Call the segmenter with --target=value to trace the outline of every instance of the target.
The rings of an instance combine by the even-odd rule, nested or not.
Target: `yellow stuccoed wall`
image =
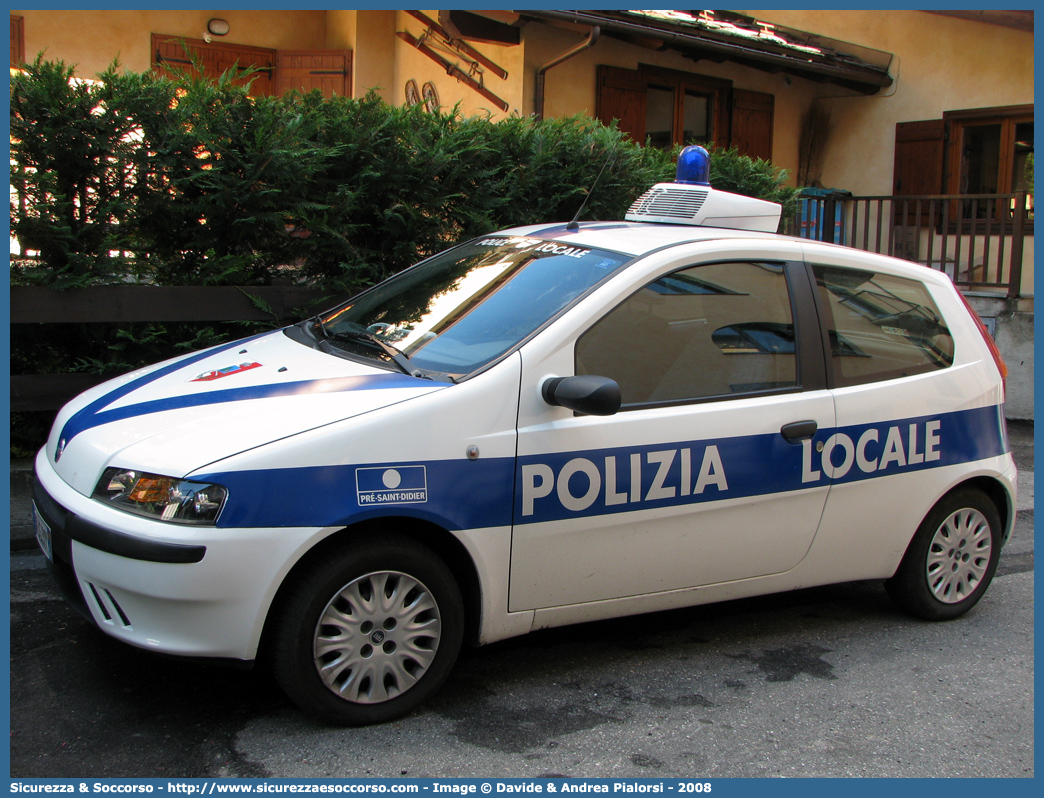
[[[151,68],[150,33],[203,39],[208,19],[216,17],[229,21],[230,33],[214,41],[278,49],[326,49],[326,11],[236,10],[217,11],[199,10],[11,10],[10,14],[23,16],[26,59],[31,61],[42,50],[46,59],[63,61],[69,65],[75,65],[77,76],[89,78],[103,71],[117,58],[124,69],[143,73]]]
[[[847,189],[862,195],[888,195],[893,187],[895,125],[900,122],[937,119],[946,111],[1028,104],[1034,103],[1034,61],[1033,34],[1003,27],[917,11],[805,11],[759,10],[740,12],[760,19],[894,54],[890,71],[895,85],[872,97],[845,97],[827,84],[815,91],[835,120],[823,165],[822,185]],[[1025,240],[1022,294],[1034,294],[1034,237]]]
[[[489,114],[494,119],[515,113],[527,113],[522,106],[523,77],[522,72],[524,45],[502,46],[473,42],[470,46],[507,72],[509,77],[502,79],[483,67],[482,83],[488,90],[508,104],[508,112],[502,112],[491,102],[476,91],[447,74],[445,69],[412,46],[394,35],[394,31],[405,31],[418,39],[424,31],[424,24],[401,10],[397,14],[393,34],[395,45],[394,89],[390,101],[401,104],[405,99],[404,88],[407,80],[414,79],[419,87],[431,80],[437,91],[443,108],[449,109],[459,104],[460,110],[465,116]],[[446,61],[466,67],[460,57],[435,49]],[[432,20],[438,21],[438,10],[422,11]]]
[[[736,87],[771,93],[776,97],[772,162],[796,175],[800,120],[812,101],[821,98],[835,123],[823,167],[822,183],[862,194],[891,194],[895,127],[898,122],[941,118],[943,111],[1033,103],[1033,35],[1003,27],[913,11],[807,11],[756,10],[739,12],[761,19],[892,54],[892,86],[869,98],[831,84],[784,77],[729,63],[695,62],[676,53],[640,49],[605,36],[590,50],[547,72],[545,116],[557,116],[579,112],[595,115],[594,71],[599,63],[633,69],[643,63],[732,80]],[[539,66],[583,39],[576,33],[542,30],[539,37],[526,34],[525,110],[532,112],[533,75]]]
[[[435,85],[442,105],[449,109],[459,103],[462,114],[504,116],[490,101],[447,74],[443,68],[396,36],[396,31],[407,31],[419,38],[425,26],[405,12],[389,10],[155,10],[13,10],[9,13],[24,17],[26,59],[31,60],[39,53],[74,66],[77,76],[90,78],[105,70],[117,57],[123,69],[139,72],[151,69],[150,37],[152,33],[203,39],[208,19],[216,17],[229,21],[230,33],[213,41],[276,49],[350,49],[353,53],[353,96],[361,97],[372,89],[390,103],[403,104],[405,82],[412,77],[420,87],[428,80]],[[524,45],[507,47],[477,43],[473,47],[509,73],[506,81],[485,70],[483,85],[510,105],[507,113],[527,113],[522,106]],[[437,9],[423,12],[437,21]],[[446,53],[446,59],[457,64],[459,58]]]
[[[941,118],[944,111],[1033,103],[1033,35],[1004,27],[914,11],[805,11],[757,10],[740,12],[760,19],[894,54],[890,73],[896,83],[873,97],[853,97],[827,83],[815,90],[835,119],[823,168],[822,183],[866,195],[891,194],[896,123]]]
[[[362,97],[372,90],[389,103],[398,104],[402,100],[394,95],[394,63],[397,38],[395,37],[396,11],[355,11],[350,13],[355,15],[354,38],[350,40],[350,47],[353,51],[353,73],[354,79],[353,96]],[[337,32],[337,20],[331,19],[331,32]]]
[[[1033,34],[916,11],[743,11],[750,16],[891,53],[893,86],[872,97],[856,96],[833,84],[820,84],[729,63],[695,62],[677,53],[634,47],[604,35],[593,48],[547,71],[544,116],[549,117],[596,113],[595,73],[599,63],[633,69],[642,63],[728,79],[737,87],[771,93],[775,98],[773,162],[796,174],[799,121],[811,102],[819,97],[832,114],[834,126],[823,165],[822,183],[864,194],[891,193],[895,123],[940,117],[945,110],[1033,103]],[[401,10],[304,10],[12,10],[24,17],[26,58],[32,59],[38,52],[76,66],[77,75],[91,78],[118,57],[124,68],[143,72],[151,67],[150,32],[202,39],[208,18],[218,16],[230,22],[230,34],[215,41],[280,49],[350,49],[353,53],[353,94],[358,97],[373,89],[389,102],[403,103],[405,81],[433,82],[444,107],[458,105],[463,113],[503,116],[488,100],[447,74],[444,69],[394,35],[404,30],[419,37],[424,25]],[[476,43],[474,47],[510,73],[505,81],[486,71],[483,80],[487,88],[510,105],[507,114],[534,114],[536,69],[583,40],[583,34],[535,23],[522,28],[522,44],[512,47]],[[424,12],[437,20],[437,10]]]

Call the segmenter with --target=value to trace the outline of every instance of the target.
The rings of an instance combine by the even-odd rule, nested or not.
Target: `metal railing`
[[[1003,293],[1010,297],[1020,296],[1027,238],[1033,235],[1032,198],[1024,190],[1008,194],[894,196],[850,196],[839,194],[802,199],[799,214],[784,223],[782,233],[834,243],[917,262],[945,272],[962,288]]]

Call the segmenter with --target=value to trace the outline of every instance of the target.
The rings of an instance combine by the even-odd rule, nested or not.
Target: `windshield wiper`
[[[368,331],[341,331],[334,333],[329,333],[320,319],[319,324],[321,329],[328,339],[335,340],[358,340],[376,346],[405,374],[417,377],[425,376],[419,371],[411,368],[406,354],[397,348]]]
[[[321,315],[318,315],[309,321],[313,322],[318,327],[324,338],[329,339],[330,335],[326,328]]]

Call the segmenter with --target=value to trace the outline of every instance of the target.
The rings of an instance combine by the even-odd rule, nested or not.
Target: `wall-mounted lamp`
[[[228,34],[230,29],[230,25],[225,19],[213,18],[207,22],[207,32],[216,36],[223,36]]]

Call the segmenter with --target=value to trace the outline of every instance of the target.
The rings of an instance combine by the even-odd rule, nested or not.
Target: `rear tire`
[[[332,555],[318,559],[297,575],[274,623],[273,669],[280,686],[303,710],[324,721],[340,725],[362,725],[385,722],[406,715],[434,693],[447,678],[456,659],[463,638],[464,614],[460,591],[449,569],[430,549],[404,536],[389,533],[376,540],[352,541]]]
[[[964,614],[980,600],[994,576],[1001,548],[1002,531],[999,513],[990,499],[978,489],[957,489],[941,499],[925,518],[911,542],[895,575],[885,583],[886,590],[898,605],[915,616],[930,620],[949,620]]]

